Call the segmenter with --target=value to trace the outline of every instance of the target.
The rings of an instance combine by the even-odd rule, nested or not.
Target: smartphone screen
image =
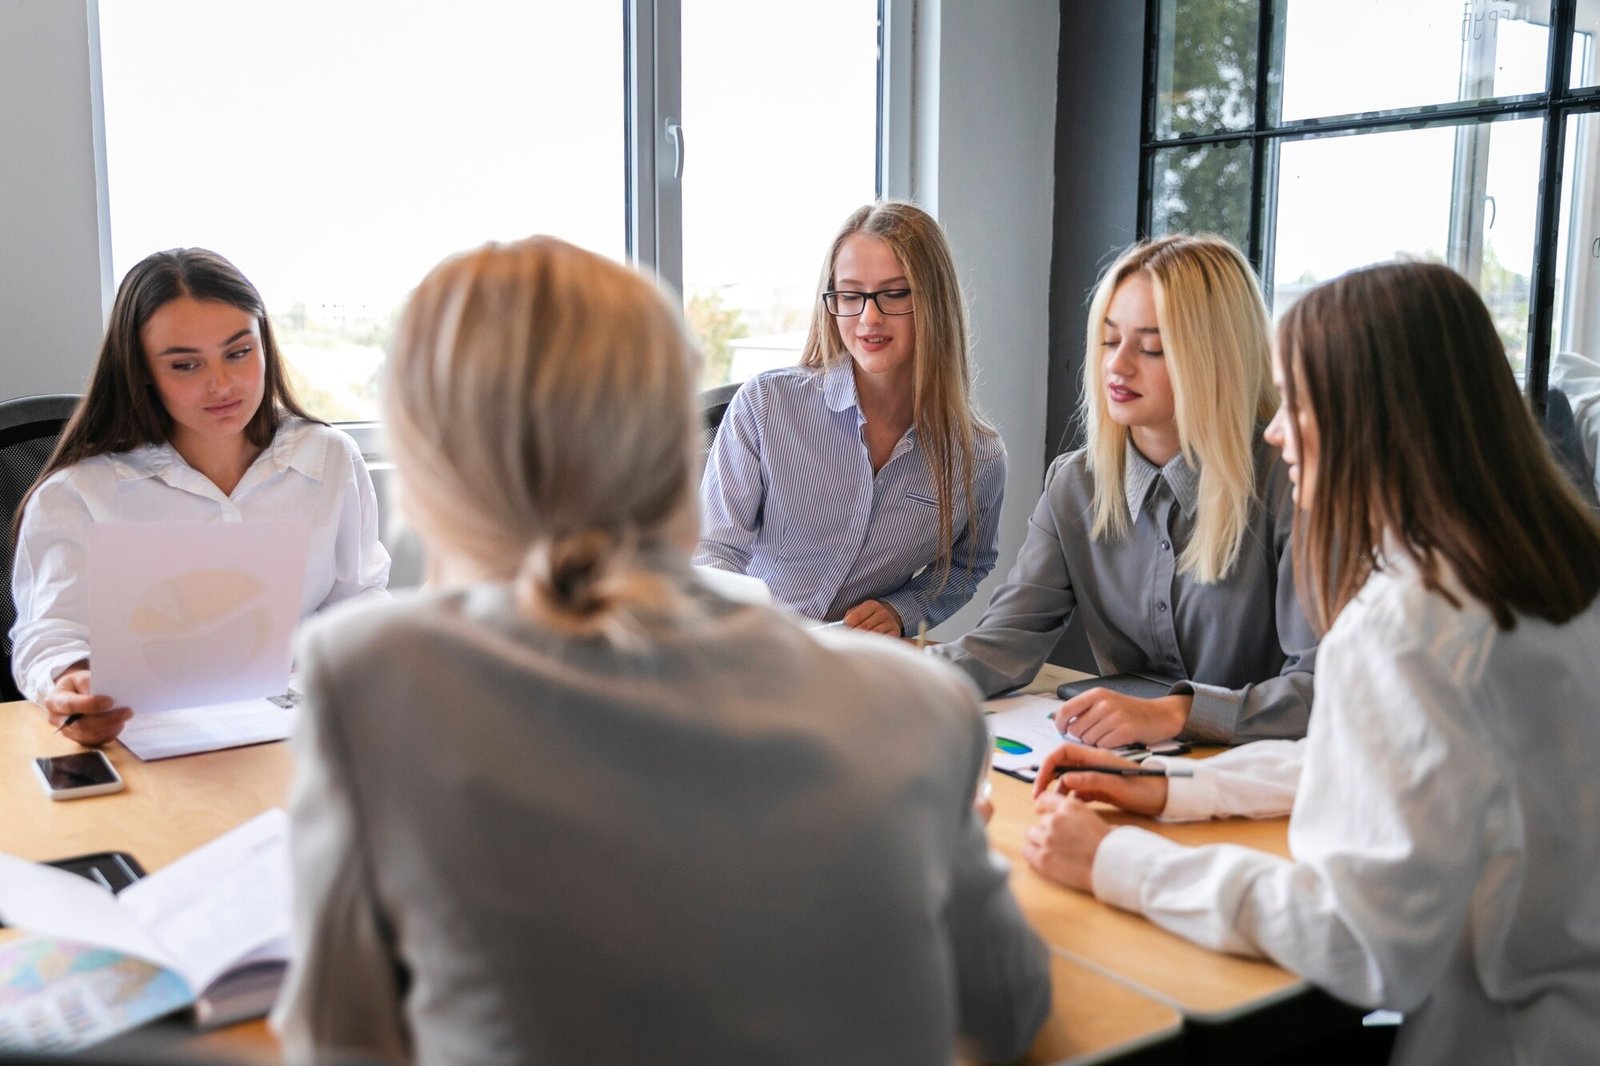
[[[49,788],[53,791],[66,791],[113,783],[120,780],[106,756],[99,752],[86,752],[56,757],[40,757],[35,760]]]

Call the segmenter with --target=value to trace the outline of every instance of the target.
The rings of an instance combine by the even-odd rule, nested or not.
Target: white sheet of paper
[[[766,605],[772,602],[771,590],[761,579],[747,575],[703,565],[696,565],[692,568],[701,582],[725,598],[736,602]]]
[[[1048,754],[1063,743],[1077,743],[1076,737],[1064,736],[1056,729],[1053,719],[1062,702],[1058,699],[1036,695],[1017,695],[985,701],[982,705],[986,724],[994,745],[992,756],[994,768],[1031,778],[1030,770],[1036,770]]]
[[[224,703],[278,694],[287,690],[294,628],[298,624],[309,534],[300,522],[257,522],[153,523],[98,523],[90,527],[88,540],[89,614],[93,689],[142,714]]]
[[[118,904],[118,898],[102,886],[76,874],[0,852],[0,915],[7,925],[24,930],[108,948],[170,967],[173,962],[134,916]]]
[[[174,961],[174,967],[196,990],[203,990],[224,970],[259,947],[290,932],[290,866],[288,852],[288,815],[274,807],[124,889],[117,899]]]
[[[296,708],[285,708],[266,699],[252,699],[238,702],[165,711],[149,714],[136,712],[125,724],[117,739],[140,760],[149,761],[287,739],[291,735],[296,718]]]

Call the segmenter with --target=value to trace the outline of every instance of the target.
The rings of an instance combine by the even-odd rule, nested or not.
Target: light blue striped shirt
[[[889,459],[875,475],[861,434],[865,419],[859,408],[851,362],[845,361],[823,372],[796,367],[765,372],[747,382],[733,398],[711,449],[701,487],[702,527],[694,562],[759,577],[769,585],[775,598],[803,615],[830,622],[864,600],[879,599],[895,608],[907,633],[942,622],[966,603],[997,560],[997,528],[1005,478],[1005,449],[998,437],[979,436],[975,458],[976,524],[968,520],[963,491],[954,491],[954,553],[948,581],[941,590],[934,564],[938,546],[937,496],[912,427],[896,444]],[[972,570],[965,564],[975,544]]]

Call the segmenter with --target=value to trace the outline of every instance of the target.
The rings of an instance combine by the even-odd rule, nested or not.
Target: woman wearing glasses
[[[1005,446],[972,407],[964,305],[949,244],[934,218],[911,204],[891,200],[854,211],[833,241],[823,267],[816,304],[800,366],[765,372],[745,384],[731,403],[709,455],[701,488],[702,528],[694,562],[762,578],[779,601],[806,616],[897,636],[940,623],[964,605],[995,563],[997,526],[1005,479]]]
[[[1145,699],[1098,686],[1067,701],[1056,718],[1059,729],[1088,743],[1107,747],[1183,736],[1212,743],[1304,735],[1310,706],[1315,638],[1297,603],[1289,548],[1293,513],[1287,469],[1262,434],[1277,401],[1270,377],[1267,315],[1253,271],[1237,249],[1217,236],[1174,236],[1130,248],[1103,275],[1089,309],[1082,406],[1088,444],[1053,463],[1014,568],[974,631],[936,650],[964,669],[987,695],[1031,681],[1075,612],[1082,618],[1101,674],[1140,673],[1170,680],[1168,693]]]

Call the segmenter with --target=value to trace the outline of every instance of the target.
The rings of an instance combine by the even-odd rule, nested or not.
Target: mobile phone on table
[[[99,751],[89,751],[69,755],[35,758],[33,762],[35,773],[47,793],[54,800],[73,799],[121,791],[125,783],[105,754]]]

